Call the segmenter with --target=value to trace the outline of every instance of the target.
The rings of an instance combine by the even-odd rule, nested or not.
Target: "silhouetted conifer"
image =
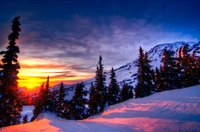
[[[88,91],[84,90],[84,87],[83,83],[80,83],[79,85],[78,83],[75,89],[75,92],[73,97],[69,104],[70,106],[67,107],[69,108],[68,111],[70,113],[66,113],[70,115],[69,117],[71,118],[69,119],[80,120],[88,117],[88,114],[86,106],[85,106],[87,102],[86,98],[84,96],[88,95],[87,94],[87,92]]]
[[[48,75],[47,79],[44,90],[43,94],[42,98],[43,96],[44,102],[44,111],[47,111],[52,108],[49,108],[50,103],[51,105],[51,100],[49,88],[49,77]]]
[[[133,98],[133,90],[132,92],[133,88],[133,87],[128,85],[128,84],[125,83],[122,88],[121,92],[120,93],[120,98],[121,102],[124,101],[129,100],[127,99]]]
[[[2,62],[0,66],[0,74],[1,72],[0,79],[0,127],[8,126],[16,124],[19,124],[20,122],[22,107],[19,97],[18,83],[17,81],[18,77],[17,75],[20,68],[20,66],[17,59],[18,58],[19,48],[16,44],[16,40],[17,40],[19,36],[19,32],[21,31],[20,26],[19,17],[15,17],[12,22],[12,31],[8,36],[9,44],[6,51],[1,51],[0,54],[3,55]]]
[[[112,105],[117,103],[120,102],[119,92],[120,92],[119,86],[117,82],[115,72],[113,68],[111,70],[110,79],[110,83],[108,89],[108,105]]]
[[[183,83],[184,87],[186,87],[191,86],[195,84],[193,81],[194,77],[193,68],[193,62],[192,58],[189,53],[190,52],[189,47],[189,45],[187,44],[182,47],[182,52],[181,50],[182,54],[182,62],[183,74],[184,72],[183,77],[183,81],[184,85]]]
[[[95,91],[92,96],[92,97],[96,97],[91,101],[92,98],[90,98],[89,108],[93,108],[92,107],[95,109],[93,112],[97,110],[98,111],[92,114],[97,114],[103,112],[105,106],[107,102],[107,89],[105,85],[105,75],[103,71],[102,57],[100,55],[99,60],[96,72],[95,88]],[[90,105],[94,104],[96,105],[92,106]],[[89,110],[93,111],[91,109]],[[97,108],[94,108],[95,107]]]
[[[23,117],[23,124],[28,123],[28,116],[26,115],[24,116]]]
[[[59,89],[58,97],[56,103],[56,112],[58,116],[62,116],[63,111],[62,113],[63,109],[64,111],[64,106],[65,100],[64,99],[66,95],[64,90],[64,86],[62,81]]]
[[[149,95],[151,94],[151,90],[155,90],[152,88],[154,88],[153,83],[153,70],[152,72],[151,67],[149,63],[152,62],[148,59],[148,55],[146,52],[144,55],[143,50],[140,46],[139,51],[139,58],[137,64],[138,68],[138,72],[137,76],[138,82],[135,89],[135,96],[136,98],[140,97],[144,97]]]
[[[156,91],[160,92],[161,91],[162,91],[160,87],[160,85],[161,81],[160,83],[161,74],[158,68],[156,67],[155,71],[154,72],[155,76],[154,80],[155,78],[154,82],[155,82]]]
[[[89,107],[89,111],[90,115],[94,115],[94,114],[98,113],[98,104],[97,100],[95,96],[96,96],[96,90],[93,84],[94,83],[91,83],[90,94],[89,105],[88,103]]]
[[[161,76],[163,85],[161,89],[163,90],[167,90],[177,88],[176,83],[178,79],[178,72],[176,66],[176,59],[174,57],[174,52],[169,50],[164,49],[166,50],[163,51],[162,58],[162,72]]]
[[[33,117],[32,116],[31,121],[35,120],[39,114],[43,112],[44,110],[44,106],[45,102],[43,97],[44,91],[44,83],[42,83],[42,84],[39,91],[37,96],[36,96],[34,100],[34,104]]]

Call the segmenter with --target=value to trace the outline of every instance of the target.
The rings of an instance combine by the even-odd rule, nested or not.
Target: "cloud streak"
[[[24,79],[27,78],[31,83],[31,78],[39,77],[43,80],[49,74],[55,82],[61,81],[62,79],[66,81],[77,82],[94,76],[95,70],[99,55],[103,55],[103,63],[106,71],[110,70],[112,67],[117,68],[124,64],[135,60],[138,56],[138,49],[141,45],[146,51],[148,50],[157,44],[178,41],[198,41],[200,32],[198,24],[200,21],[196,16],[199,8],[195,6],[199,1],[191,2],[187,1],[181,2],[166,0],[153,1],[139,0],[124,2],[112,1],[84,2],[85,4],[78,4],[79,2],[67,2],[63,1],[60,5],[53,2],[48,3],[40,2],[40,4],[34,1],[13,4],[9,2],[5,3],[0,10],[0,30],[0,48],[5,50],[5,45],[7,42],[7,36],[10,32],[10,25],[8,21],[13,16],[21,14],[21,28],[22,30],[18,42],[20,49],[19,60],[21,64],[20,76]],[[7,15],[1,13],[7,8],[7,4],[13,7]],[[60,6],[52,12],[52,8],[54,4]],[[59,80],[55,80],[57,76]],[[35,8],[37,4],[37,9]]]

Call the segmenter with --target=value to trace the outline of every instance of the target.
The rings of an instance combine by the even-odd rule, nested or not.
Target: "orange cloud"
[[[59,64],[51,64],[51,63],[44,60],[29,60],[23,59],[19,61],[22,62],[20,66],[21,66],[21,68],[18,75],[19,77],[19,81],[18,79],[19,85],[19,87],[26,87],[30,89],[32,89],[36,87],[39,87],[43,82],[47,82],[46,81],[47,76],[50,76],[50,86],[56,85],[57,84],[61,82],[63,82],[66,84],[71,84],[86,80],[94,76],[93,75],[93,74],[85,72],[78,71],[69,67]]]

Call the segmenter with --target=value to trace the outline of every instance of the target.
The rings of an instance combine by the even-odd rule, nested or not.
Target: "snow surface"
[[[108,107],[101,115],[94,116],[84,120],[80,121],[68,120],[57,117],[53,114],[49,113],[44,113],[39,115],[39,116],[35,121],[30,123],[12,126],[0,129],[1,132],[81,132],[85,131],[90,132],[126,132],[139,131],[156,132],[193,131],[200,131],[200,85],[182,89],[168,91],[157,93],[151,96],[139,99],[131,99],[125,102]]]
[[[33,115],[33,112],[34,106],[23,106],[23,109],[21,114],[22,116],[23,117],[26,115],[28,116],[28,121],[30,121]],[[22,117],[21,120],[22,123],[23,119]]]

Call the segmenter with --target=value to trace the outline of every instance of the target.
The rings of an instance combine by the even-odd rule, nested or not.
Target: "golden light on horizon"
[[[18,73],[19,81],[18,79],[19,85],[17,86],[22,87],[24,87],[28,89],[32,90],[41,86],[42,83],[46,82],[47,77],[49,76],[50,78],[50,86],[52,86],[60,83],[61,82],[67,83],[68,84],[72,84],[77,82],[86,80],[93,77],[93,74],[85,72],[76,71],[75,69],[67,69],[67,68],[60,65],[56,64],[53,65],[48,62],[42,61],[44,63],[39,63],[41,62],[30,60],[32,61],[25,60],[21,60],[21,68],[19,71],[19,75]]]

